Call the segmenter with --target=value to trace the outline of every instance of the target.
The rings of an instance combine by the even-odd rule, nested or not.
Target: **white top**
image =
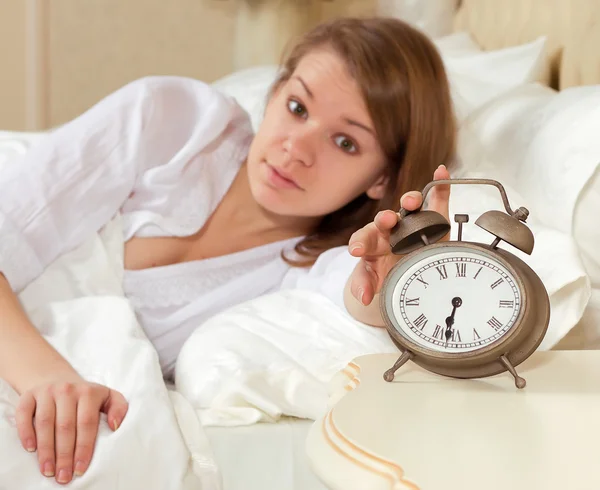
[[[15,291],[20,291],[54,260],[108,223],[118,211],[122,214],[125,242],[132,237],[187,236],[199,231],[220,202],[246,157],[253,134],[248,114],[231,98],[202,82],[182,77],[148,77],[131,83],[105,98],[81,116],[54,131],[14,165],[7,166],[0,175],[0,268]],[[279,257],[282,249],[292,250],[297,237],[224,256],[141,270],[125,270],[123,286],[143,328],[158,351],[163,373],[171,374],[180,348],[194,329],[210,316],[230,306],[282,288],[299,287],[322,291],[342,307],[343,286],[357,261],[342,246],[324,253],[312,268],[292,268]]]

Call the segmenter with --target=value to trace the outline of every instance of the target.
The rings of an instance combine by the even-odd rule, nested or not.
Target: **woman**
[[[85,380],[43,339],[22,310],[15,295],[40,274],[49,263],[102,227],[119,211],[123,218],[125,279],[124,288],[147,335],[156,347],[165,376],[171,374],[180,346],[202,320],[231,305],[283,287],[299,287],[311,277],[318,288],[332,274],[345,279],[338,292],[347,310],[357,319],[372,325],[382,325],[375,298],[384,276],[399,258],[390,254],[387,239],[400,204],[411,210],[422,204],[419,190],[430,180],[450,177],[443,164],[453,157],[455,128],[446,74],[437,51],[426,37],[396,19],[337,19],[306,34],[290,52],[271,91],[263,122],[255,135],[251,133],[249,118],[234,101],[199,81],[175,77],[157,77],[138,80],[112,94],[78,118],[53,132],[45,141],[0,176],[0,374],[21,395],[16,422],[24,449],[37,452],[41,472],[63,484],[86,471],[93,453],[100,412],[105,412],[115,431],[126,416],[127,403],[121,393]],[[447,215],[449,190],[436,185],[429,206]],[[339,270],[346,256],[358,262],[354,270]]]

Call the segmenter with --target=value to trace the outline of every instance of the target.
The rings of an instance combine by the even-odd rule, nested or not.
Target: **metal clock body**
[[[468,221],[468,215],[456,215],[460,227],[458,240],[433,243],[449,232],[450,226],[442,216],[431,211],[400,212],[399,221],[390,241],[393,251],[404,255],[386,276],[380,295],[380,307],[389,335],[402,352],[398,360],[384,375],[387,382],[393,380],[395,371],[409,359],[432,372],[458,378],[486,377],[508,371],[512,374],[519,389],[525,387],[525,380],[517,374],[515,368],[532,354],[542,341],[547,330],[550,314],[549,299],[542,281],[528,265],[514,254],[498,247],[500,240],[508,241],[529,254],[533,248],[533,235],[523,223],[528,213],[523,207],[514,212],[510,209],[503,187],[497,182],[483,179],[451,179],[444,181],[434,181],[423,190],[424,197],[431,186],[442,184],[492,184],[499,188],[510,214],[491,211],[481,216],[476,223],[494,234],[494,240],[489,244],[462,241],[462,224]]]

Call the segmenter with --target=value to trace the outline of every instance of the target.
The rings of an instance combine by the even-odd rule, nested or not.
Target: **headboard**
[[[556,89],[579,85],[600,84],[600,0],[463,0],[459,2],[454,21],[454,30],[459,31],[468,31],[484,49],[497,49],[529,42],[544,34],[548,39],[547,49],[548,63],[544,82]]]

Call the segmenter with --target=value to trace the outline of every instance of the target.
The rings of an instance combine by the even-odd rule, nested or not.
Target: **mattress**
[[[313,421],[289,418],[274,424],[264,423],[234,427],[204,427],[223,477],[223,490],[326,490],[325,486],[319,481],[310,468],[305,451],[305,438]]]

